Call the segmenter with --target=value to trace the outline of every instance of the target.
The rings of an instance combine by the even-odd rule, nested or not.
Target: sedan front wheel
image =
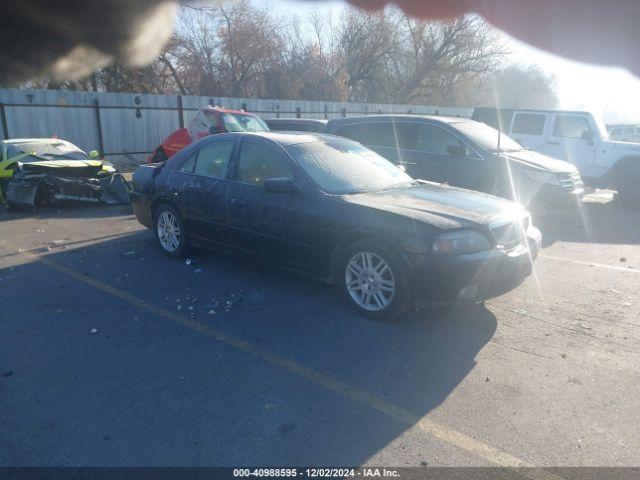
[[[361,242],[348,249],[343,258],[340,277],[343,291],[347,300],[357,311],[366,316],[373,318],[387,319],[395,317],[406,311],[410,304],[410,296],[407,275],[407,268],[401,258],[389,249],[385,249],[373,244]]]

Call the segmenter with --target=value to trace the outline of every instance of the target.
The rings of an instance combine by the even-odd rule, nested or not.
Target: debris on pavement
[[[98,333],[98,329],[96,328],[92,328],[90,331],[91,334],[96,334]]]
[[[136,252],[134,251],[129,251],[122,254],[123,257],[135,259],[137,256]]]

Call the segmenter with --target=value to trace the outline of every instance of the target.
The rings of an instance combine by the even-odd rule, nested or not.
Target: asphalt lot
[[[127,207],[52,207],[35,214],[0,212],[0,466],[63,466],[414,465],[640,466],[640,364],[640,211],[624,210],[598,194],[585,203],[581,213],[561,212],[536,220],[544,235],[544,248],[531,277],[519,288],[486,304],[454,310],[424,309],[393,323],[375,322],[353,314],[330,287],[245,259],[197,250],[192,265],[162,256],[150,232],[139,225]]]

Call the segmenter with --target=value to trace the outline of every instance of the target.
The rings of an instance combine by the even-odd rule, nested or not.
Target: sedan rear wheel
[[[374,244],[362,242],[354,245],[344,254],[341,271],[341,279],[342,287],[348,302],[359,312],[371,318],[392,318],[404,312],[410,304],[410,298],[407,277],[407,267],[398,255],[390,249],[384,249]]]
[[[156,212],[155,231],[157,240],[164,253],[172,257],[179,257],[184,256],[187,252],[189,244],[188,238],[181,219],[177,211],[169,205],[161,205]]]

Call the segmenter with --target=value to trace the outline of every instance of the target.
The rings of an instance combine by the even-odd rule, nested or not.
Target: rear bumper
[[[153,222],[150,199],[146,196],[135,192],[131,192],[130,195],[131,203],[134,214],[139,222],[143,225],[149,228],[153,228]]]
[[[541,234],[534,226],[527,231],[527,245],[523,244],[508,252],[498,250],[462,255],[442,257],[424,255],[419,258],[412,258],[414,269],[412,285],[414,285],[414,296],[417,305],[432,304],[443,304],[447,305],[481,301],[501,295],[517,287],[532,271],[533,262],[537,256],[541,246]]]

